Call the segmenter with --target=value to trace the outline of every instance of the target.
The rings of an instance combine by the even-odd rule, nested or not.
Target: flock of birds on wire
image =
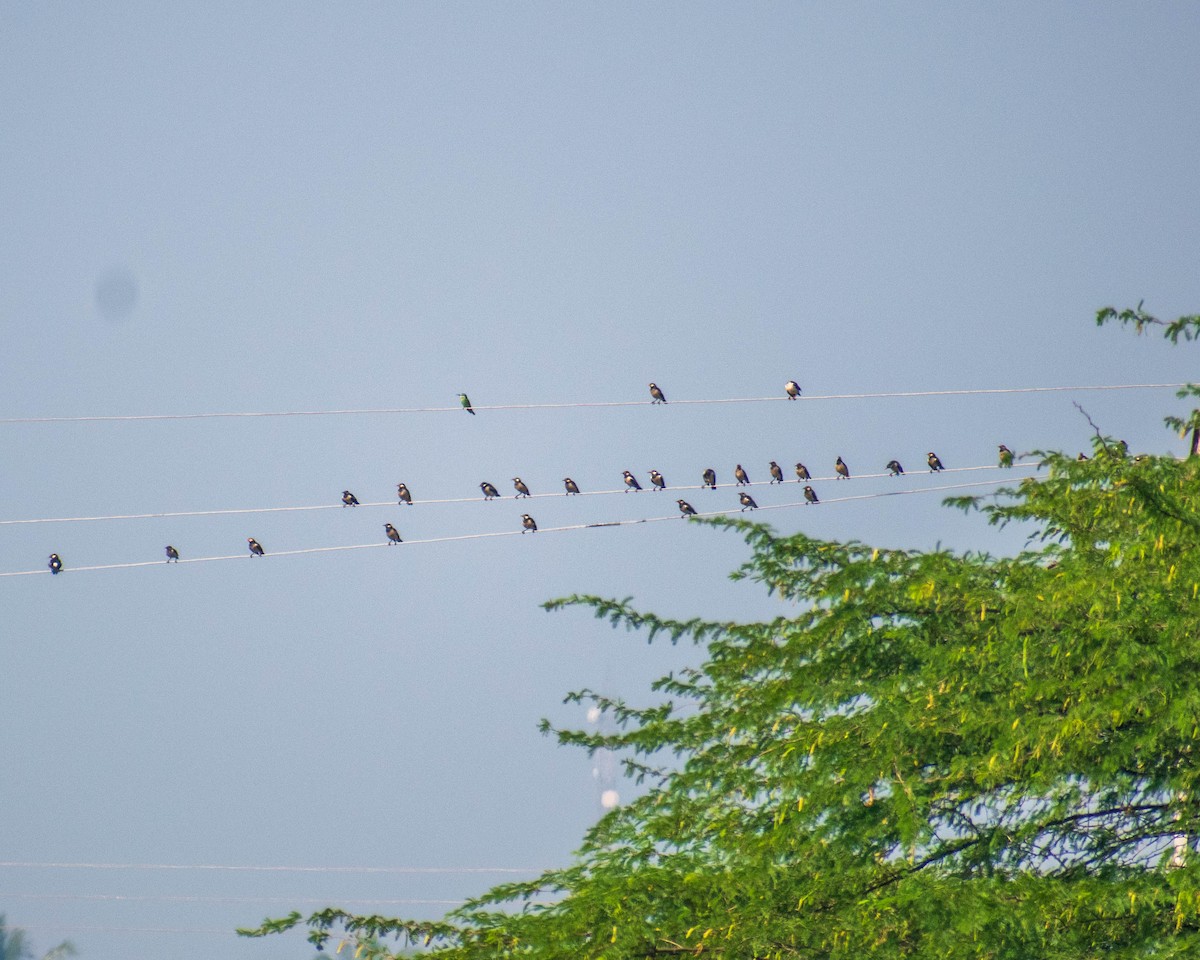
[[[1012,467],[1015,455],[1005,444],[999,444],[999,467]],[[666,479],[657,469],[649,472],[651,487],[655,492],[667,489]],[[520,477],[513,477],[514,499],[532,496],[528,486]],[[623,476],[626,493],[644,489],[633,473],[625,469]],[[479,484],[485,501],[500,498],[500,493],[493,483],[484,481]],[[769,462],[770,484],[785,482],[783,470],[775,460]],[[717,489],[717,475],[711,467],[702,472],[702,488]],[[850,479],[850,471],[842,456],[837,456],[834,469],[838,479]],[[758,504],[746,490],[738,493],[742,511],[757,509]],[[666,404],[667,400],[661,388],[652,381],[649,385],[652,404]],[[789,400],[800,398],[801,388],[796,380],[788,380],[783,389]],[[412,506],[414,497],[402,481],[397,487],[398,502]],[[750,486],[751,482],[748,474],[741,464],[737,464],[734,471],[737,486]],[[404,542],[392,523],[384,523],[389,546]],[[930,472],[935,473],[945,469],[937,454],[929,451],[926,460]],[[251,536],[247,541],[250,557],[265,557],[265,549]],[[521,516],[522,533],[538,531],[537,523],[529,513]],[[804,463],[797,462],[794,469],[798,483],[810,480],[812,476]],[[676,501],[682,517],[694,516],[698,511],[682,497]],[[58,554],[50,554],[48,567],[53,575],[63,571],[64,565]],[[566,496],[581,494],[581,490],[573,478],[567,477],[563,480]],[[359,507],[358,498],[349,490],[343,490],[341,500],[344,507]],[[897,459],[891,459],[885,467],[891,477],[906,473]],[[806,505],[820,503],[819,497],[811,485],[805,484],[804,491]],[[166,563],[179,561],[180,553],[174,545],[166,545]],[[467,394],[461,392],[458,396],[463,408],[471,415],[476,415]]]

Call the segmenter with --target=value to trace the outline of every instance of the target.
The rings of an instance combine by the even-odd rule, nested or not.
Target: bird
[[[649,390],[652,397],[652,403],[665,403],[667,402],[663,391],[652,381],[649,385]]]
[[[396,528],[390,523],[385,523],[385,529],[389,542],[389,546],[394,543],[397,544],[403,542]]]
[[[1080,452],[1077,457],[1077,461],[1083,462],[1091,459],[1082,452]]]
[[[180,558],[180,555],[177,549],[171,545],[167,545],[165,551],[168,563],[173,561],[178,562]]]
[[[770,461],[769,468],[772,479],[769,483],[783,482],[783,473],[776,461]]]
[[[739,493],[739,499],[742,505],[742,511],[749,509],[756,509],[758,506],[752,497],[745,491]]]
[[[1014,460],[1014,454],[1005,444],[999,444],[999,466],[1006,468],[1012,467]]]
[[[886,468],[891,476],[903,475],[904,471],[898,460],[894,459],[887,463]]]
[[[650,474],[652,486],[657,490],[663,490],[666,486],[664,477],[658,470],[651,470]]]
[[[807,504],[814,504],[820,502],[816,493],[812,487],[807,484],[804,489],[804,493]]]
[[[748,475],[741,465],[737,464],[735,468],[735,476],[737,481],[737,485],[749,485],[750,481]]]
[[[527,531],[536,532],[538,528],[534,519],[528,514],[522,514],[522,525],[523,527],[522,534]]]
[[[397,488],[398,500],[408,504],[412,506],[412,495],[404,483],[398,483]]]
[[[795,400],[801,395],[801,388],[797,381],[793,380],[789,380],[785,385],[785,392],[790,400]]]
[[[56,575],[63,570],[63,563],[57,554],[50,554],[48,566],[53,576]]]
[[[696,515],[696,511],[687,501],[680,499],[676,501],[683,517],[692,516]]]
[[[626,488],[627,493],[630,489],[640,491],[642,488],[634,475],[629,470],[623,471],[624,481]]]
[[[466,411],[472,415],[475,415],[475,412],[468,397],[465,393],[459,393],[458,395],[461,405]]]
[[[580,490],[576,482],[568,477],[563,479],[567,495],[576,494],[580,494]]]
[[[850,476],[848,468],[843,459],[839,456],[836,461],[835,465],[835,469],[839,479],[845,478],[849,480]]]
[[[715,490],[716,488],[716,476],[715,471],[711,468],[707,468],[703,473],[702,478],[703,482],[701,486],[705,486]]]
[[[499,497],[498,490],[490,483],[485,481],[480,483],[480,488],[484,495],[485,500],[488,500]]]
[[[935,453],[931,451],[927,456],[927,462],[931,472],[937,472],[943,470],[944,468],[943,464]]]
[[[354,507],[359,505],[359,501],[353,493],[348,490],[344,490],[341,498],[344,506],[350,506]]]
[[[514,498],[527,497],[531,495],[527,485],[518,477],[513,477],[513,483],[514,487],[517,491]]]
[[[810,473],[807,467],[801,462],[797,462],[795,466],[795,471],[799,482],[806,480],[811,479]]]
[[[253,538],[248,538],[248,544],[250,552],[252,556],[264,556],[264,551],[261,545]]]

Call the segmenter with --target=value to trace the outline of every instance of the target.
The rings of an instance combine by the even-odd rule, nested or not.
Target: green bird
[[[475,415],[475,412],[468,397],[465,393],[459,393],[458,395],[461,405],[466,411],[472,415]]]
[[[999,466],[1006,468],[1012,467],[1014,460],[1014,454],[1005,444],[999,444]]]

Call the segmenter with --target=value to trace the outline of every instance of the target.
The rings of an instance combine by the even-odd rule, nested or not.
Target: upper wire
[[[462,405],[441,406],[321,410],[218,412],[179,414],[106,415],[19,417],[0,418],[0,424],[35,424],[257,418],[380,415],[463,412]],[[800,396],[799,401],[822,401],[1040,393],[1055,392],[1086,392],[1148,389],[1183,388],[1187,383],[1089,385],[876,392]],[[475,411],[506,411],[548,409],[607,408],[651,405],[651,400],[604,401],[473,405]],[[681,399],[671,400],[666,406],[777,402],[791,400],[785,395],[762,397]]]

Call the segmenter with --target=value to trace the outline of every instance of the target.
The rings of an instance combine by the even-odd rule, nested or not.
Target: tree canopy
[[[787,602],[788,615],[753,624],[663,619],[621,600],[579,595],[546,604],[550,610],[583,605],[614,624],[705,647],[703,665],[661,678],[654,686],[658,702],[644,708],[584,690],[569,698],[598,705],[617,721],[614,734],[549,729],[561,743],[616,751],[649,790],[593,826],[571,866],[494,889],[437,922],[358,916],[334,909],[266,921],[248,936],[307,926],[314,944],[348,938],[376,959],[416,948],[450,960],[508,957],[626,960],[687,954],[717,958],[986,958],[1179,957],[1200,955],[1200,793],[1200,459],[1129,455],[1123,443],[1097,434],[1091,458],[1039,452],[1045,469],[989,498],[950,501],[994,525],[1020,524],[1030,537],[1018,556],[889,550],[789,535],[738,518],[700,521],[744,537],[752,556],[735,574]],[[1097,321],[1161,327],[1172,341],[1200,334],[1200,315],[1164,324],[1138,309],[1101,311]],[[1167,422],[1184,433],[1200,425],[1195,415]]]

